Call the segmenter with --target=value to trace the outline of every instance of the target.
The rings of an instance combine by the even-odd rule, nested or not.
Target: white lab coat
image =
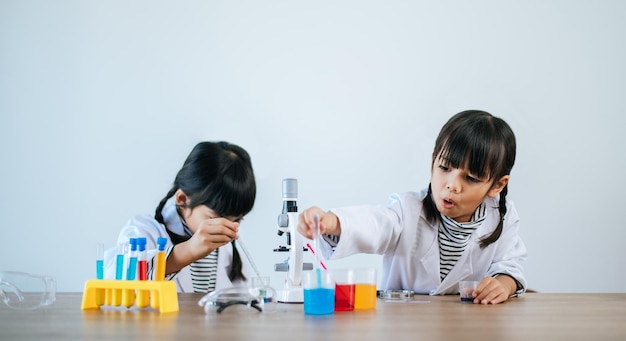
[[[147,252],[148,274],[148,279],[152,279],[154,274],[154,264],[157,246],[156,243],[158,237],[163,237],[167,238],[166,250],[166,257],[168,257],[174,245],[165,229],[165,226],[159,223],[153,216],[147,215],[139,215],[130,219],[126,225],[119,234],[117,243],[128,243],[130,238],[147,237],[147,243],[146,248]],[[215,287],[216,290],[227,287],[245,285],[242,281],[231,282],[228,276],[232,261],[232,242],[219,248],[217,267],[217,275]],[[175,201],[172,197],[164,207],[162,213],[169,230],[179,235],[184,235],[182,222],[176,211]],[[186,266],[177,273],[166,275],[166,279],[175,281],[176,283],[178,292],[193,292],[191,277],[190,267]],[[105,252],[104,263],[105,261],[105,279],[114,279],[116,268],[116,246]],[[247,279],[251,279],[254,273],[250,266],[245,259],[244,254],[240,252],[242,260],[242,271]]]
[[[498,208],[498,198],[487,198],[486,219],[470,237],[470,241],[456,264],[442,282],[439,273],[440,265],[438,235],[438,224],[431,224],[426,220],[422,203],[428,191],[424,190],[420,192],[410,192],[391,195],[387,206],[357,206],[330,210],[339,218],[341,226],[341,237],[334,251],[325,255],[331,259],[337,259],[358,253],[383,254],[383,271],[380,290],[412,290],[417,294],[458,294],[458,281],[465,280],[480,280],[484,277],[500,273],[509,275],[517,280],[523,288],[515,294],[521,294],[526,289],[526,281],[523,275],[521,263],[526,258],[527,252],[524,244],[518,234],[519,218],[513,203],[507,199],[507,207],[502,234],[498,240],[482,250],[479,245],[479,239],[490,234],[495,229],[500,218]]]

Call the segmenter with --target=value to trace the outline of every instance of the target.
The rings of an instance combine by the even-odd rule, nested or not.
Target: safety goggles
[[[260,312],[273,310],[274,304],[274,298],[276,294],[274,289],[268,286],[261,286],[257,287],[228,287],[214,291],[202,297],[198,302],[199,306],[203,307],[206,313],[213,311],[219,314],[223,312],[227,307],[238,305],[246,306],[252,308]]]
[[[25,310],[35,309],[52,305],[55,301],[56,287],[56,282],[54,278],[49,276],[36,275],[23,272],[5,271],[0,271],[0,298],[9,308]]]

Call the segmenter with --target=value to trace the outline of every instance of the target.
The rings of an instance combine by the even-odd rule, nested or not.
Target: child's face
[[[176,203],[180,208],[182,217],[192,233],[195,233],[200,226],[208,220],[219,218],[224,218],[230,221],[239,223],[243,217],[241,216],[230,216],[222,217],[205,205],[199,205],[193,208],[188,208],[189,200],[188,196],[180,189],[175,194]]]
[[[224,218],[233,222],[240,222],[242,218],[233,216],[221,217],[211,209],[204,205],[200,205],[193,208],[194,209],[184,208],[182,210],[182,214],[187,225],[192,233],[195,233],[199,226],[205,222],[206,220],[220,218]]]
[[[433,164],[431,179],[431,184],[433,199],[439,212],[446,216],[451,218],[458,222],[468,222],[476,209],[484,200],[486,196],[495,197],[508,182],[509,176],[505,175],[496,182],[492,179],[480,178],[470,173],[467,168],[452,168],[445,159],[437,158]]]

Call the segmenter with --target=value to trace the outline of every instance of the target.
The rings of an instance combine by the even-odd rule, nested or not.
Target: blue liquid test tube
[[[104,279],[104,245],[102,242],[97,244],[96,267],[96,277],[100,280]],[[96,289],[96,303],[99,307],[105,303],[105,289]]]
[[[116,266],[116,275],[115,280],[122,280],[124,271],[124,255],[126,251],[127,245],[126,243],[117,243]],[[122,289],[114,289],[112,295],[113,293],[112,303],[114,306],[118,306],[122,304]]]
[[[127,280],[135,280],[136,275],[137,271],[137,238],[130,238],[129,241],[130,247],[128,251],[128,265],[126,277]],[[134,305],[135,299],[135,291],[128,289],[123,291],[122,298],[122,304],[128,308]]]
[[[97,279],[104,279],[104,244],[102,243],[98,243],[97,245],[96,266],[96,271]]]
[[[137,271],[137,239],[135,238],[130,238],[129,264],[128,267],[126,279],[129,280],[135,280],[136,275]]]
[[[126,250],[127,244],[123,243],[119,243],[117,246],[116,267],[116,280],[122,280],[123,278],[124,262],[124,254]]]

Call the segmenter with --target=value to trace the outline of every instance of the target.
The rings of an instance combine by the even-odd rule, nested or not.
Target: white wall
[[[325,208],[353,204],[384,203],[391,192],[421,189],[428,184],[430,155],[439,127],[454,113],[471,107],[486,110],[509,121],[518,138],[518,159],[512,174],[510,193],[522,218],[522,234],[531,255],[525,265],[530,287],[545,292],[626,292],[626,259],[621,252],[626,235],[623,219],[625,123],[626,53],[626,3],[621,1],[188,1],[38,1],[0,0],[0,187],[4,193],[0,202],[0,270],[17,270],[55,275],[60,291],[81,291],[86,280],[94,277],[95,244],[102,242],[112,247],[118,232],[132,214],[153,212],[191,148],[200,140],[228,140],[250,151],[257,176],[258,196],[254,209],[246,218],[240,233],[261,269],[277,284],[285,275],[273,272],[273,263],[284,259],[271,251],[285,240],[276,235],[276,218],[281,209],[281,180],[286,177],[299,178],[300,209],[316,204]],[[331,266],[357,266],[380,261],[379,256],[358,255]]]

